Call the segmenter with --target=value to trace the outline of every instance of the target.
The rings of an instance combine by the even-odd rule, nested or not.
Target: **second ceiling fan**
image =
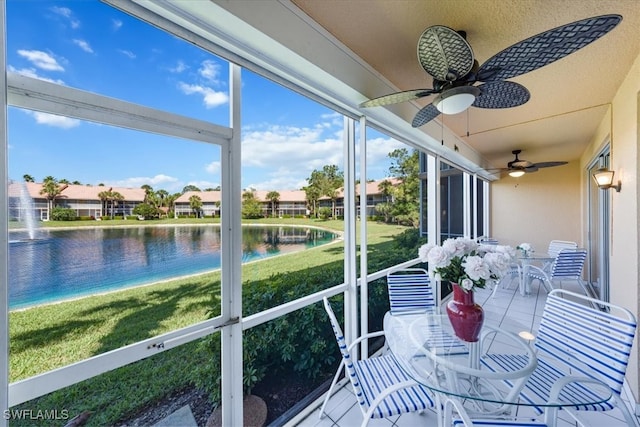
[[[518,155],[523,151],[521,150],[513,150],[512,152],[515,156],[514,160],[513,160],[508,163],[506,168],[490,169],[487,171],[491,172],[506,172],[513,177],[519,177],[527,173],[537,172],[540,168],[552,167],[565,165],[569,162],[563,161],[552,161],[533,163],[527,160],[519,159]]]
[[[412,122],[412,127],[419,127],[431,121],[441,113],[448,114],[456,114],[465,110],[471,106],[492,109],[516,107],[527,102],[530,97],[529,91],[522,85],[506,80],[540,68],[577,51],[611,31],[623,18],[619,15],[611,14],[584,19],[555,28],[523,40],[501,51],[479,66],[472,49],[467,41],[465,32],[438,25],[427,28],[419,38],[417,48],[418,61],[422,67],[433,79],[432,88],[408,90],[379,97],[361,103],[359,107],[374,107],[415,100],[432,95],[437,95],[432,102],[417,113]],[[477,82],[484,82],[477,86]]]

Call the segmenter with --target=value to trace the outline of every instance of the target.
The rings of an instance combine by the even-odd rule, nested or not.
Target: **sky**
[[[229,126],[228,62],[172,36],[96,0],[55,1],[41,0],[6,0],[7,42],[7,66],[10,71],[224,126]],[[8,171],[10,180],[22,180],[26,173],[40,182],[47,176],[94,185],[137,187],[147,184],[156,190],[163,189],[173,193],[191,184],[203,189],[220,186],[220,150],[218,146],[150,134],[10,107],[8,115],[9,152]],[[268,191],[301,189],[313,170],[333,163],[342,168],[342,116],[322,106],[247,70],[242,70],[242,187]],[[389,152],[406,146],[378,132],[367,130],[368,179],[382,179],[389,176]]]

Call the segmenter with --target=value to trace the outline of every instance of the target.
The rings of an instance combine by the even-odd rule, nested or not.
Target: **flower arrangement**
[[[434,280],[443,280],[456,283],[466,292],[472,291],[476,288],[484,288],[488,281],[498,281],[508,270],[516,252],[512,247],[503,245],[485,245],[479,244],[473,240],[465,238],[446,239],[441,246],[427,243],[419,248],[419,258],[424,262],[428,263],[430,277]]]
[[[525,257],[529,255],[529,253],[531,253],[535,251],[530,243],[522,243],[515,248],[519,250],[520,250]]]

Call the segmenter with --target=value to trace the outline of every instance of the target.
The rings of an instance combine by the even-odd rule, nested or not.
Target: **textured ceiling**
[[[511,150],[523,149],[521,157],[533,162],[552,161],[572,161],[578,159],[607,111],[608,106],[640,51],[640,1],[634,0],[387,0],[292,0],[302,11],[400,90],[431,88],[432,80],[418,63],[416,43],[421,33],[431,25],[443,25],[458,30],[464,30],[477,60],[481,64],[495,54],[517,42],[547,30],[581,19],[604,14],[621,14],[623,21],[607,35],[573,54],[542,68],[512,79],[528,88],[531,93],[530,102],[516,108],[489,110],[474,108],[457,115],[444,116],[444,124],[494,166],[504,166],[513,158]],[[424,106],[431,102],[432,96],[414,102]],[[372,98],[387,94],[370,92],[364,94]]]

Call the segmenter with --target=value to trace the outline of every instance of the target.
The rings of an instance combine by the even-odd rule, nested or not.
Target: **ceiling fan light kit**
[[[489,171],[493,171],[498,172],[502,171],[507,172],[509,176],[516,178],[523,176],[526,173],[530,173],[538,171],[541,168],[545,168],[565,165],[569,162],[563,161],[552,161],[533,163],[527,160],[521,159],[518,157],[522,150],[513,150],[512,153],[515,157],[513,161],[508,162],[506,168],[489,169]]]
[[[432,104],[443,114],[457,114],[464,111],[472,105],[480,94],[480,89],[473,86],[459,86],[447,90],[437,95]]]

